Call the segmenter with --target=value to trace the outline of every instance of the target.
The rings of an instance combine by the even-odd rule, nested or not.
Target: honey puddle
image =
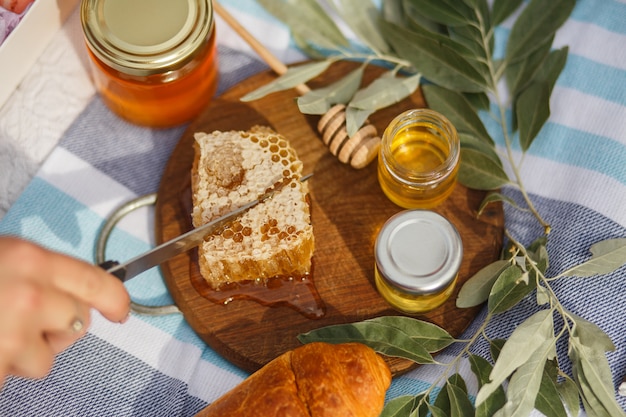
[[[311,274],[301,277],[275,277],[262,281],[246,281],[223,284],[219,290],[214,290],[200,274],[197,259],[197,251],[195,249],[190,266],[190,274],[192,285],[201,296],[214,303],[226,305],[236,300],[251,300],[264,306],[271,307],[285,306],[290,308],[309,319],[320,319],[326,314],[326,308],[314,284]]]

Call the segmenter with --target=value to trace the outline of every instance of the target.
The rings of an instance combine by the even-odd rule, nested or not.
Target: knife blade
[[[203,242],[205,238],[221,228],[226,226],[248,210],[272,197],[277,192],[291,181],[281,181],[270,190],[255,200],[248,203],[203,225],[189,231],[179,236],[161,244],[152,249],[129,260],[121,263],[113,260],[109,260],[99,264],[102,269],[115,276],[123,282],[125,282],[141,273],[199,245]],[[308,180],[313,174],[309,174],[300,178],[301,182]]]

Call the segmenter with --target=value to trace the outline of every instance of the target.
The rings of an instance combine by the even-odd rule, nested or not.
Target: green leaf
[[[566,63],[568,54],[568,47],[564,47],[557,50],[551,51],[535,75],[533,80],[540,81],[544,81],[548,84],[550,93],[551,92],[556,82]]]
[[[494,362],[497,361],[501,351],[506,341],[506,339],[494,339],[489,341],[490,351],[490,353]]]
[[[556,378],[551,375],[552,373],[556,374],[557,371],[553,361],[547,361],[541,380],[539,391],[538,391],[535,403],[535,408],[547,417],[567,417],[567,414],[559,393],[556,382]]]
[[[503,407],[506,402],[506,394],[504,388],[500,386],[484,401],[480,405],[476,407],[476,417],[492,417],[496,411]],[[468,358],[473,372],[476,376],[480,387],[489,382],[489,376],[493,367],[487,360],[479,356],[470,354]]]
[[[499,314],[508,310],[514,306],[533,290],[536,286],[535,282],[529,282],[519,267],[515,265],[511,265],[504,271],[500,275],[492,287],[488,302],[488,309],[493,314]]]
[[[392,399],[388,401],[381,413],[379,417],[408,417],[410,414],[416,407],[419,401],[419,397],[408,395],[404,395]]]
[[[358,37],[367,46],[378,54],[387,54],[390,50],[389,46],[381,35],[377,23],[380,19],[380,12],[370,0],[331,0],[330,3],[343,20]]]
[[[580,317],[572,313],[568,313],[574,322],[575,326],[572,333],[580,342],[583,345],[599,351],[614,351],[615,347],[609,336],[599,327],[595,324]]]
[[[548,2],[541,0],[531,0],[516,20],[510,32],[506,50],[506,60],[510,63],[523,58],[531,53],[543,44],[548,39],[553,36],[557,29],[566,21],[574,7],[576,2],[575,0],[555,0]]]
[[[469,101],[460,93],[434,85],[423,85],[422,91],[429,107],[434,110],[445,115],[456,128],[459,133],[467,133],[487,142],[489,144],[493,145],[493,141],[490,136],[481,120]]]
[[[315,0],[258,0],[259,3],[271,14],[284,23],[289,26],[293,34],[314,44],[320,47],[330,49],[338,49],[349,45],[348,41],[336,25],[332,19]]]
[[[521,92],[515,103],[515,110],[519,128],[519,135],[520,145],[523,151],[527,151],[543,126],[548,119],[550,114],[549,99],[550,101],[550,90],[547,82],[533,82]]]
[[[451,417],[474,417],[474,408],[472,403],[468,395],[466,389],[465,391],[458,386],[453,384],[447,383],[446,388],[447,392],[450,399]]]
[[[535,313],[523,322],[518,325],[504,345],[490,375],[490,382],[482,386],[477,395],[476,400],[477,405],[481,404],[485,400],[500,387],[503,382],[517,369],[528,361],[546,341],[554,339],[552,310],[544,309]]]
[[[358,322],[358,323],[335,325],[323,327],[298,336],[298,340],[304,343],[308,343],[316,341],[324,341],[330,343],[336,343],[357,342],[365,344],[378,352],[388,356],[405,358],[420,364],[435,363],[429,352],[420,344],[398,329],[393,327],[384,325],[374,322]]]
[[[490,107],[490,101],[488,96],[484,93],[464,93],[463,95],[471,105],[475,111],[483,110],[488,111]]]
[[[313,62],[297,66],[289,67],[286,73],[280,76],[273,81],[247,94],[241,98],[241,101],[251,101],[259,99],[267,95],[272,93],[289,89],[306,82],[316,77],[328,69],[333,61],[331,60]]]
[[[588,404],[590,404],[594,410],[604,411],[610,416],[625,416],[624,410],[617,403],[614,396],[614,390],[611,371],[605,355],[603,351],[599,350],[583,345],[579,338],[572,336],[569,338],[570,344],[570,357],[575,367],[575,375],[583,391],[583,394]]]
[[[503,202],[507,203],[513,207],[520,208],[514,200],[509,197],[497,192],[490,192],[481,203],[478,212],[478,216],[480,216],[485,208],[490,204],[496,202]]]
[[[325,87],[307,92],[306,94],[298,98],[297,101],[300,112],[304,114],[313,114],[320,115],[324,114],[334,105],[339,103],[346,104],[354,95],[360,86],[364,70],[363,66],[360,66],[335,82]]]
[[[518,9],[521,4],[522,4],[523,0],[494,0],[492,10],[493,25],[497,25],[501,23],[509,17],[514,11]]]
[[[468,16],[471,16],[472,9],[462,2],[446,0],[409,0],[420,12],[428,18],[436,22],[449,26],[464,25],[468,23]]]
[[[458,174],[458,181],[469,188],[484,190],[492,190],[497,189],[509,183],[508,176],[501,166],[495,162],[489,157],[482,153],[473,149],[461,148],[461,163]]]
[[[493,285],[501,273],[510,266],[510,262],[503,260],[497,260],[481,269],[468,280],[460,289],[456,302],[456,306],[460,308],[467,308],[475,306],[487,301]]]
[[[578,389],[575,382],[567,375],[562,375],[562,381],[557,384],[557,389],[568,411],[571,416],[578,416],[580,411],[580,399]]]
[[[472,134],[463,132],[458,134],[460,142],[461,147],[464,148],[473,149],[480,152],[491,159],[495,163],[502,166],[502,162],[495,149],[494,145],[484,140],[478,138]]]
[[[539,70],[550,52],[554,36],[553,36],[544,41],[546,42],[533,52],[524,58],[507,66],[505,72],[507,84],[511,96],[517,96],[522,89],[530,83],[535,75]]]
[[[451,48],[426,37],[387,22],[381,22],[381,28],[385,37],[399,56],[408,61],[428,79],[444,87],[465,92],[484,92],[487,88],[487,82],[482,74],[472,66],[468,60]]]
[[[591,259],[564,272],[562,276],[568,276],[589,277],[600,274],[607,274],[616,270],[626,264],[626,238],[610,239],[594,244],[590,249],[592,255]]]
[[[393,327],[403,332],[415,341],[421,345],[429,352],[437,352],[453,343],[455,340],[446,330],[432,323],[405,316],[383,316],[367,320],[365,322],[372,322],[387,326]]]
[[[496,413],[493,417],[525,417],[531,414],[534,407],[541,384],[547,358],[554,350],[556,338],[544,340],[531,357],[513,373],[507,388],[507,401],[503,408]],[[560,400],[557,394],[557,401],[561,401]]]
[[[387,107],[404,99],[414,93],[420,85],[421,74],[416,74],[409,77],[397,77],[394,72],[390,71],[375,80],[366,87],[357,91],[352,99],[349,103],[346,112],[346,125],[348,136],[351,137],[359,130],[369,115],[378,110]]]

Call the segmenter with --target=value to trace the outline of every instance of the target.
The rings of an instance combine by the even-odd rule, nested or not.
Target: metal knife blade
[[[127,261],[122,263],[115,261],[106,261],[100,264],[99,266],[118,278],[124,282],[151,268],[160,264],[179,254],[187,251],[197,246],[203,242],[205,238],[220,228],[224,227],[251,208],[270,198],[286,184],[290,183],[290,181],[282,181],[269,191],[257,199],[238,208],[206,224],[191,230],[173,239],[163,243],[150,250]],[[305,181],[310,178],[312,174],[301,177],[300,181]]]

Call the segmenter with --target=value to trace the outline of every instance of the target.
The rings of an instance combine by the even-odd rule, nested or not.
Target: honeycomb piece
[[[207,282],[216,290],[225,283],[254,280],[262,281],[275,276],[304,276],[310,272],[314,241],[307,198],[308,188],[306,182],[300,182],[303,166],[287,139],[266,127],[256,127],[248,131],[195,133],[195,158],[192,174],[193,210],[192,214],[193,224],[197,227],[256,199],[280,183],[286,182],[271,198],[252,208],[226,228],[208,238],[199,248],[200,271]]]

